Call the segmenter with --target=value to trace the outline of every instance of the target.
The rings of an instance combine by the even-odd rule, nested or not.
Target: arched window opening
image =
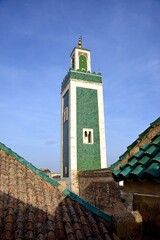
[[[93,129],[83,129],[83,144],[93,144],[94,143],[93,138]]]
[[[87,71],[87,60],[85,56],[84,55],[80,55],[79,58],[79,69],[82,71]]]

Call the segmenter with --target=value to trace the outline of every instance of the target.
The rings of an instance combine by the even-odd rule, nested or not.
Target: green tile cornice
[[[77,87],[76,91],[77,119],[77,170],[79,171],[100,169],[101,167],[100,144],[99,121],[98,102],[98,95],[97,91],[98,90],[79,87]],[[94,143],[92,144],[83,144],[83,136],[82,134],[83,128],[89,128],[93,129],[93,133]]]
[[[70,79],[79,80],[90,82],[97,83],[102,83],[102,77],[100,73],[98,74],[85,72],[70,70],[69,71],[65,77],[62,83],[61,90],[63,90],[69,81]]]

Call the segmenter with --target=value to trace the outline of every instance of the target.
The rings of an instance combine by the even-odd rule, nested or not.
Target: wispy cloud
[[[49,140],[44,143],[47,145],[54,145],[58,143],[56,140]]]

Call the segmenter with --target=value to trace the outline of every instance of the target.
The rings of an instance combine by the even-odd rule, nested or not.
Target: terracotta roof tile
[[[84,239],[84,235],[83,237],[81,230],[77,229],[79,230],[76,230],[75,234],[76,232],[76,238],[79,240],[83,240]]]
[[[47,235],[47,239],[50,240],[56,240],[56,236],[54,232],[52,231],[48,231]]]
[[[111,221],[107,220],[111,218],[106,214],[68,190],[62,191],[58,188],[59,183],[50,178],[18,155],[13,152],[2,144],[0,144],[0,180],[1,178],[0,187],[0,239],[4,240],[6,239],[10,240],[12,239],[21,240],[50,239],[48,240],[61,239],[79,240],[86,239],[109,239],[109,235],[112,240]]]

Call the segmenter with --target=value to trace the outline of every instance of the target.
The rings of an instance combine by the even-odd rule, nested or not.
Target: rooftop
[[[3,144],[0,144],[0,175],[1,179],[0,190],[0,233],[1,239],[57,239],[114,239],[111,227],[111,217],[104,212],[90,204],[67,189],[64,189],[59,183],[42,172],[30,163],[7,147]]]
[[[145,181],[150,180],[155,181],[160,183],[160,134],[157,134],[149,143],[142,147],[141,147],[139,151],[130,158],[129,158],[127,163],[123,165],[117,170],[113,172],[113,176],[116,181],[126,180],[130,182],[134,180]]]
[[[134,154],[140,150],[140,148],[149,143],[150,143],[151,139],[155,136],[160,133],[160,117],[150,124],[150,125],[146,130],[142,132],[134,142],[128,146],[126,151],[120,156],[118,161],[117,161],[113,164],[110,167],[112,171],[117,170],[129,161],[129,160]]]

